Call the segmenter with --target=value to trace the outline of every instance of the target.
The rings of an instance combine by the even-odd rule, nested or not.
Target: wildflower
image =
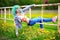
[[[50,39],[55,39],[55,37],[50,37]]]
[[[55,39],[55,37],[52,38]]]
[[[55,33],[54,29],[53,31],[52,29],[52,33]]]
[[[24,34],[24,32],[21,33]]]
[[[26,29],[29,30],[29,28]]]

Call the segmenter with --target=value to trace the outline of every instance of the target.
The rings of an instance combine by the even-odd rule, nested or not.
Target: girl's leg
[[[43,27],[42,20],[40,21],[41,25],[40,23],[40,29],[43,30]]]
[[[18,26],[21,30],[22,29],[22,25],[18,23],[16,25],[16,36],[18,36]]]
[[[22,29],[22,26],[20,17],[16,17],[15,21],[16,25]]]
[[[52,22],[52,18],[43,18],[43,22]]]
[[[18,36],[18,27],[22,28],[21,22],[20,18],[16,17],[15,16],[14,22],[15,20],[16,30],[16,36]]]
[[[19,28],[22,29],[22,25],[20,21],[19,26]]]
[[[33,26],[35,23],[35,21],[29,20],[28,26]]]
[[[40,22],[38,23],[42,23],[42,18],[38,17],[40,18],[34,18],[30,20],[28,25],[31,25],[29,26],[35,25],[33,24]],[[40,28],[43,29],[43,24],[40,24]]]
[[[52,18],[43,18],[43,21],[46,22],[56,22],[57,16],[56,16]]]
[[[40,25],[40,29],[43,29],[42,18],[40,17],[36,18],[34,18],[35,23],[39,23],[37,22],[42,23]]]
[[[16,26],[16,36],[18,36],[18,26]]]

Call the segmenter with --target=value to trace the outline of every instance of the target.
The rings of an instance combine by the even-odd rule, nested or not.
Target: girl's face
[[[17,13],[21,13],[19,9],[16,10]]]
[[[22,14],[21,13],[19,9],[17,9],[16,12],[18,16]]]

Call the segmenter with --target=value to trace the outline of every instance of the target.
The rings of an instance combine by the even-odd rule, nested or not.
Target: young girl
[[[21,14],[24,14],[24,12],[33,6],[35,5],[33,4],[34,5],[30,5],[23,9],[20,9],[20,6],[16,5],[14,6],[12,10],[13,10],[14,18],[16,26],[16,35],[18,35],[18,27],[22,28],[22,24],[21,23],[22,21],[25,22],[30,26],[32,26],[37,23],[42,23],[42,19],[44,23],[45,22],[56,22],[57,17],[49,18],[39,18],[41,17],[30,19],[27,17]],[[43,24],[40,24],[40,29],[43,30]]]
[[[21,9],[19,5],[17,5],[13,6],[12,10],[13,16],[14,14],[14,19],[16,27],[16,35],[18,35],[18,27],[22,28],[22,26],[21,22],[23,21],[22,18],[24,18],[24,12],[36,4],[31,4],[33,5],[30,5],[22,9]]]

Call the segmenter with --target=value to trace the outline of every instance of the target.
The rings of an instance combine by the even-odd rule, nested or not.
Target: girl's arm
[[[24,15],[26,10],[27,10],[36,4],[31,4],[33,5],[30,5],[22,9],[19,9],[22,15],[23,14]]]
[[[30,5],[26,7],[23,9],[21,10],[24,12],[35,5],[36,4],[31,4],[33,5]]]

